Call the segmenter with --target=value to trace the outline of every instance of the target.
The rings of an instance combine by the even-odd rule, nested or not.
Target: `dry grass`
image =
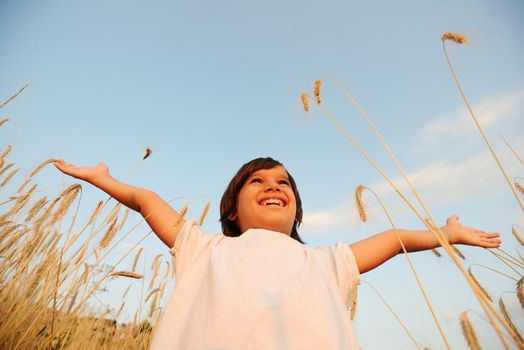
[[[469,42],[469,41],[465,35],[459,33],[451,32],[445,32],[441,37],[442,42],[447,40],[452,41],[458,44],[465,44]]]
[[[355,191],[355,203],[358,211],[359,217],[362,222],[366,222],[367,220],[367,214],[362,197],[363,192],[366,188],[366,187],[362,185],[358,185]]]
[[[467,271],[458,258],[466,259],[457,248],[449,244],[448,240],[435,223],[436,222],[421,196],[389,147],[369,117],[340,83],[335,80],[327,78],[322,81],[333,82],[354,106],[374,133],[392,159],[409,188],[416,199],[416,203],[412,202],[391,178],[381,168],[377,163],[359,144],[356,140],[342,125],[326,107],[325,103],[321,104],[320,93],[321,80],[315,81],[313,89],[320,110],[352,144],[373,166],[427,228],[432,232],[442,248],[452,260],[470,286],[484,312],[488,321],[495,331],[503,348],[509,349],[507,339],[501,330],[505,329],[512,337],[517,346],[524,348],[524,344],[517,336],[514,329],[494,306],[480,286]],[[509,180],[509,178],[482,129],[457,79],[452,65],[447,54],[445,41],[453,41],[458,44],[463,44],[468,42],[466,37],[457,33],[444,33],[441,38],[446,59],[461,94],[471,115],[503,176],[511,189],[521,209],[524,210],[524,206],[518,196],[514,187]],[[497,254],[490,250],[495,256],[507,265],[515,264],[516,258],[504,256]],[[436,317],[432,312],[436,324],[447,349],[451,347]],[[415,205],[421,206],[422,210],[418,209]],[[511,265],[509,267],[515,270]]]
[[[305,112],[309,112],[309,95],[306,93],[302,91],[300,97],[303,107]]]
[[[162,309],[164,286],[171,277],[169,260],[158,257],[155,262],[154,278],[145,292],[146,297],[138,300],[141,309],[149,310],[142,314],[125,298],[137,298],[124,292],[122,305],[115,311],[100,302],[96,294],[109,285],[115,285],[108,281],[117,278],[143,281],[151,277],[135,271],[138,260],[144,249],[134,246],[116,263],[107,264],[108,254],[116,246],[122,244],[123,239],[110,246],[116,234],[124,229],[129,213],[127,209],[119,223],[118,216],[120,204],[104,214],[103,201],[99,202],[85,224],[76,223],[81,200],[82,189],[79,184],[72,184],[54,196],[47,191],[37,191],[38,184],[33,183],[29,189],[25,188],[46,165],[53,163],[53,159],[46,160],[34,169],[26,180],[21,179],[13,161],[9,163],[12,147],[4,145],[0,165],[0,184],[5,191],[18,189],[16,195],[7,197],[0,207],[0,325],[0,348],[8,350],[15,349],[147,349]],[[103,256],[98,250],[98,241],[103,242],[105,248]],[[129,264],[132,270],[124,269],[116,270],[121,264]],[[136,247],[137,253],[134,260],[128,256]],[[150,234],[146,234],[137,244],[141,243]],[[118,238],[127,237],[132,230]]]
[[[460,316],[460,323],[462,330],[462,332],[471,350],[480,350],[481,348],[478,342],[478,340],[472,324],[471,323],[467,315],[467,311],[464,311]]]
[[[100,201],[84,226],[78,228],[72,224],[65,231],[61,225],[78,197],[78,208],[82,192],[79,184],[73,184],[55,197],[49,194],[39,197],[35,185],[22,194],[35,175],[54,160],[50,159],[36,167],[18,189],[16,196],[11,196],[2,206],[3,211],[0,217],[0,276],[0,310],[5,311],[0,313],[0,349],[147,349],[160,314],[166,282],[173,273],[170,263],[159,254],[155,257],[150,269],[151,273],[146,274],[145,259],[143,273],[137,272],[139,262],[145,249],[137,247],[149,234],[136,242],[123,257],[103,270],[104,260],[115,247],[120,245],[134,228],[125,234],[117,234],[124,229],[129,213],[128,209],[118,224],[118,205],[98,221],[104,210],[104,201]],[[427,212],[428,221],[405,199],[441,244],[443,249],[460,268],[496,331],[505,327],[519,347],[523,345],[522,339],[512,321],[500,297],[499,306],[503,319],[494,311],[491,298],[468,268],[468,274],[456,257],[462,254],[448,243],[436,225],[431,213]],[[95,292],[103,288],[106,281],[113,277],[121,277],[143,283],[138,310],[126,310],[126,300],[131,284],[123,294],[122,303],[116,312],[100,304]],[[19,169],[14,169],[15,162],[7,163],[12,147],[8,144],[0,155],[0,188],[7,187],[16,180]],[[461,327],[470,347],[475,350],[480,348],[472,325],[465,311],[460,317]],[[368,219],[362,198],[363,186],[358,186],[354,194],[361,221]],[[467,43],[467,38],[457,33],[444,33],[441,39],[459,44]],[[321,95],[321,79],[314,82],[313,95],[319,108],[325,108]],[[516,296],[524,309],[523,279],[521,275],[516,285]],[[119,317],[127,311],[135,314],[133,321],[126,324],[119,322]],[[301,99],[306,113],[310,110],[308,93],[302,92]],[[349,134],[341,129],[344,133],[375,166],[374,161],[356,144]],[[189,208],[184,206],[175,225],[179,225]],[[129,261],[130,269],[115,271],[125,261]],[[208,202],[200,218],[200,224],[205,219],[209,206]],[[511,229],[520,244],[524,244],[516,229]],[[437,321],[435,322],[447,346],[450,347]],[[13,100],[25,87],[0,106],[0,108]],[[142,160],[147,159],[153,151],[148,147]],[[419,346],[413,335],[405,329],[418,348]],[[136,249],[135,258],[125,260]],[[522,192],[521,184],[515,183],[515,188]],[[79,212],[75,212],[72,216],[74,224]],[[141,310],[147,306],[149,310],[144,315]],[[0,126],[6,123],[5,119],[0,122]],[[353,304],[351,315],[356,311]],[[426,208],[420,198],[421,207]],[[508,348],[502,338],[502,345]],[[163,275],[161,269],[166,264]]]

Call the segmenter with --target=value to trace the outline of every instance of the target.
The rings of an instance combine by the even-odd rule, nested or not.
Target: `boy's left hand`
[[[451,244],[462,244],[487,248],[498,248],[501,243],[498,233],[489,233],[473,228],[464,226],[460,224],[458,215],[453,215],[447,219],[446,225],[441,228],[441,229],[447,236]]]

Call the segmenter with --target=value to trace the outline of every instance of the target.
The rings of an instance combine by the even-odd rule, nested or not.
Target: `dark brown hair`
[[[222,227],[223,235],[231,237],[236,237],[242,234],[236,222],[230,218],[236,215],[238,202],[238,195],[248,178],[255,172],[262,169],[266,170],[279,166],[284,166],[280,162],[269,157],[263,158],[256,158],[243,165],[237,172],[230,182],[223,195],[220,204],[220,220]],[[294,223],[290,237],[304,244],[298,233],[298,226],[302,223],[303,211],[300,196],[295,182],[293,178],[286,169],[287,174],[289,178],[290,184],[296,200],[296,213]]]

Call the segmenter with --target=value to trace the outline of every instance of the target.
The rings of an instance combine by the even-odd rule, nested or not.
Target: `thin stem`
[[[371,283],[365,281],[361,281],[365,284],[372,288],[373,290],[382,301],[387,307],[397,320],[400,324],[404,330],[418,349],[420,349],[420,345],[419,344],[412,335],[407,328],[398,315],[391,306],[386,300],[383,296]]]
[[[524,162],[523,160],[513,148],[506,140],[504,137],[505,136],[501,136],[504,142],[524,167]]]
[[[470,114],[474,121],[482,137],[489,149],[497,164],[505,179],[507,183],[514,195],[522,211],[524,211],[524,205],[520,199],[506,172],[498,158],[494,150],[488,140],[485,134],[468,101],[455,73],[454,69],[447,53],[445,42],[443,39],[442,43],[445,56],[447,62],[449,66],[454,80],[457,86]]]
[[[358,144],[349,134],[327,110],[323,104],[319,104],[320,108],[343,134],[375,168],[394,189],[409,207],[434,235],[437,240],[453,261],[462,273],[467,282],[468,282],[495,329],[505,349],[510,349],[504,340],[500,331],[488,311],[488,308],[499,321],[509,332],[514,334],[510,327],[500,315],[496,309],[487,301],[477,285],[473,281],[460,262],[457,257],[446,238],[436,224],[436,222],[420,197],[418,193],[405,174],[402,168],[377,131],[376,133],[401,172],[404,178],[410,187],[429,218],[429,224],[400,190],[380,168],[376,163]],[[450,349],[450,346],[444,334],[441,333],[447,348]]]
[[[439,321],[434,310],[427,294],[424,288],[416,270],[402,241],[397,233],[396,235],[400,243],[403,253],[406,258],[418,285],[427,305],[429,309],[433,319],[436,324],[439,330],[443,335],[443,331]],[[388,212],[385,207],[382,201],[378,196],[375,191],[367,187],[364,187],[367,189],[373,194],[381,206],[391,225],[395,229],[395,233],[397,228]]]
[[[470,267],[477,266],[479,266],[492,271],[499,274],[511,279],[517,282],[518,280],[508,275],[497,270],[484,265],[475,263],[476,264],[471,264]]]

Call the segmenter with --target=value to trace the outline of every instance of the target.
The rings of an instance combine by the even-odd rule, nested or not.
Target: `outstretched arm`
[[[402,241],[408,253],[412,252],[432,249],[441,246],[432,232],[428,230],[413,230],[393,229],[378,234],[366,239],[350,245],[358,266],[360,273],[364,273],[377,267],[396,255],[402,252],[399,237]],[[499,246],[501,242],[498,233],[487,233],[483,231],[460,225],[458,216],[454,215],[447,219],[446,225],[440,228],[447,237],[451,244],[463,244],[487,248],[495,248]]]
[[[163,200],[155,193],[149,190],[129,185],[114,179],[109,173],[107,166],[102,163],[95,167],[81,167],[66,163],[62,160],[58,160],[54,164],[59,170],[68,175],[88,182],[102,190],[121,203],[129,208],[138,212],[144,217],[148,224],[158,237],[170,248],[174,245],[175,240],[178,233],[185,221],[168,203]]]

